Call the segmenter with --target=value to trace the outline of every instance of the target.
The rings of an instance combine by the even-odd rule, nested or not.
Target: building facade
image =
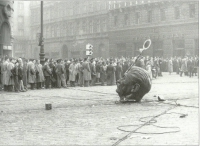
[[[149,38],[152,40],[152,45],[148,50],[144,52],[144,55],[155,56],[161,56],[168,57],[175,56],[194,55],[198,54],[199,48],[199,38],[198,29],[199,22],[198,18],[199,14],[199,5],[198,0],[191,1],[161,0],[134,0],[129,2],[113,1],[83,1],[77,0],[73,1],[49,2],[44,1],[44,39],[45,56],[48,58],[74,58],[85,57],[85,46],[89,43],[93,45],[94,52],[93,57],[125,57],[138,55],[138,50],[142,47],[145,40]],[[38,45],[38,38],[40,31],[40,1],[32,1],[30,5],[31,17],[31,23],[30,27],[31,31],[30,46],[26,56],[30,57],[39,58],[40,47]]]
[[[161,56],[168,57],[175,56],[194,55],[198,55],[199,47],[199,19],[199,5],[198,1],[183,1],[161,0],[150,0],[148,1],[138,1],[119,3],[114,3],[111,8],[109,12],[109,36],[110,56],[118,56],[116,57],[125,56],[134,56],[139,54],[138,50],[143,47],[143,44],[146,39],[150,38],[152,42],[151,47],[146,51],[144,51],[144,55],[155,56]]]
[[[11,1],[8,1],[9,0],[5,1],[0,1],[0,58],[6,56],[12,57],[12,50],[13,36],[12,32],[13,28],[13,11],[14,11],[13,4],[15,2]]]
[[[94,56],[99,56],[108,57],[109,53],[108,49],[109,47],[108,32],[107,23],[108,25],[108,2],[103,1],[85,1],[78,0],[71,2],[73,1],[48,2],[44,1],[44,12],[43,10],[44,21],[43,19],[44,24],[43,29],[45,41],[44,40],[45,56],[48,58],[73,58],[85,57],[85,48],[86,44],[91,43],[94,47]],[[40,2],[31,2],[31,30],[32,34],[31,39],[32,39],[29,53],[34,55],[34,57],[39,58],[40,47],[38,47],[38,37],[37,37],[40,32]]]
[[[28,1],[15,1],[14,4],[14,11],[15,9],[13,16],[14,20],[13,22],[14,24],[13,33],[14,39],[15,37],[13,44],[13,56],[18,57],[25,57],[27,53],[27,48],[29,47],[30,35],[30,2]]]

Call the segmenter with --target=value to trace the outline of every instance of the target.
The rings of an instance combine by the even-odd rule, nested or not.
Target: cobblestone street
[[[146,94],[140,103],[115,104],[120,99],[115,91],[117,86],[78,87],[65,89],[52,89],[36,90],[20,93],[14,93],[0,92],[0,145],[86,145],[170,145],[198,145],[198,107],[199,103],[198,94],[198,80],[197,76],[190,78],[186,76],[180,77],[174,73],[170,75],[164,72],[163,76],[153,80],[152,90]],[[52,103],[52,110],[45,110],[45,104]],[[160,103],[155,95],[159,95],[166,100]],[[153,116],[158,116],[148,124],[141,126],[144,122],[149,121]]]

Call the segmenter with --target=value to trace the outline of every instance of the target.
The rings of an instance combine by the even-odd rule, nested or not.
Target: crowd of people
[[[84,87],[99,85],[116,85],[116,81],[122,77],[130,66],[134,64],[135,65],[141,67],[146,70],[149,74],[151,79],[153,78],[152,73],[152,68],[155,68],[156,72],[158,76],[162,76],[162,72],[169,72],[169,74],[174,72],[181,76],[183,75],[191,77],[198,74],[199,61],[197,56],[193,57],[178,57],[168,58],[154,57],[145,56],[147,57],[140,56],[129,58],[111,58],[107,59],[101,58],[93,58],[89,59],[89,57],[82,59],[76,59],[64,60],[60,59],[56,60],[46,58],[43,66],[40,62],[40,60],[20,58],[9,58],[7,56],[0,60],[0,79],[1,89],[7,92],[26,92],[30,86],[31,90],[37,89],[62,88],[73,87],[77,86]]]

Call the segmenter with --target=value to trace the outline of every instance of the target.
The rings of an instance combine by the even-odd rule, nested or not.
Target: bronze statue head
[[[120,98],[120,101],[129,100],[133,100],[137,102],[138,102],[142,99],[144,95],[150,91],[151,87],[151,80],[149,75],[147,71],[142,68],[136,66],[132,66],[128,72],[120,79],[117,82],[117,87],[116,91],[118,94]]]

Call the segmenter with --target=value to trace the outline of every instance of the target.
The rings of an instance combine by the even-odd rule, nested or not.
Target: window
[[[104,33],[107,29],[106,25],[106,21],[107,20],[103,19],[102,24],[102,29]]]
[[[126,14],[124,16],[124,23],[125,25],[129,25],[129,16],[130,15]]]
[[[161,21],[165,21],[166,20],[165,9],[160,9],[160,17]]]
[[[136,20],[136,22],[135,20],[136,24],[139,24],[140,22],[140,12],[136,12],[136,18],[135,16]]]
[[[179,7],[175,7],[175,19],[180,19],[180,8]]]
[[[82,35],[83,31],[82,28],[82,24],[83,23],[79,22],[79,29],[78,34]]]
[[[71,36],[72,35],[74,35],[74,26],[72,22],[70,25]]]
[[[89,23],[89,33],[93,33],[93,22],[91,20]]]
[[[60,37],[60,25],[58,25],[60,24],[56,25],[57,29],[57,37]]]
[[[54,37],[54,28],[55,27],[51,26],[51,37]]]
[[[22,36],[24,35],[24,30],[22,29],[19,30],[19,35]]]
[[[21,24],[22,23],[24,23],[24,19],[23,16],[19,16],[18,18],[18,22]]]
[[[97,20],[97,32],[100,32],[100,20]]]
[[[189,7],[190,14],[190,18],[194,18],[195,16],[195,4],[190,4]]]
[[[89,7],[89,12],[93,12],[93,2],[90,2]]]
[[[73,8],[70,7],[69,10],[69,14],[70,16],[73,15]]]
[[[87,11],[87,3],[85,1],[83,8],[83,13],[86,13]]]
[[[148,11],[148,23],[151,23],[152,21],[152,10]]]
[[[117,26],[118,22],[118,16],[114,16],[114,26]]]
[[[24,4],[23,3],[19,3],[18,8],[19,6],[20,11],[21,10],[24,8]]]
[[[98,12],[101,8],[101,2],[97,2],[97,10]]]
[[[109,9],[111,9],[112,5],[111,1],[109,1],[109,7],[108,5]]]
[[[50,36],[50,28],[51,27],[47,26],[46,38],[49,38]]]
[[[114,1],[114,10],[116,7],[116,1]]]
[[[86,33],[86,22],[84,20],[83,23],[82,27],[83,33]]]
[[[69,31],[67,30],[69,30],[69,26],[67,22],[65,22],[64,27],[65,32],[64,30],[65,33],[64,36],[68,36],[69,35]]]
[[[79,22],[77,22],[76,25],[76,33],[78,36],[79,32]]]

